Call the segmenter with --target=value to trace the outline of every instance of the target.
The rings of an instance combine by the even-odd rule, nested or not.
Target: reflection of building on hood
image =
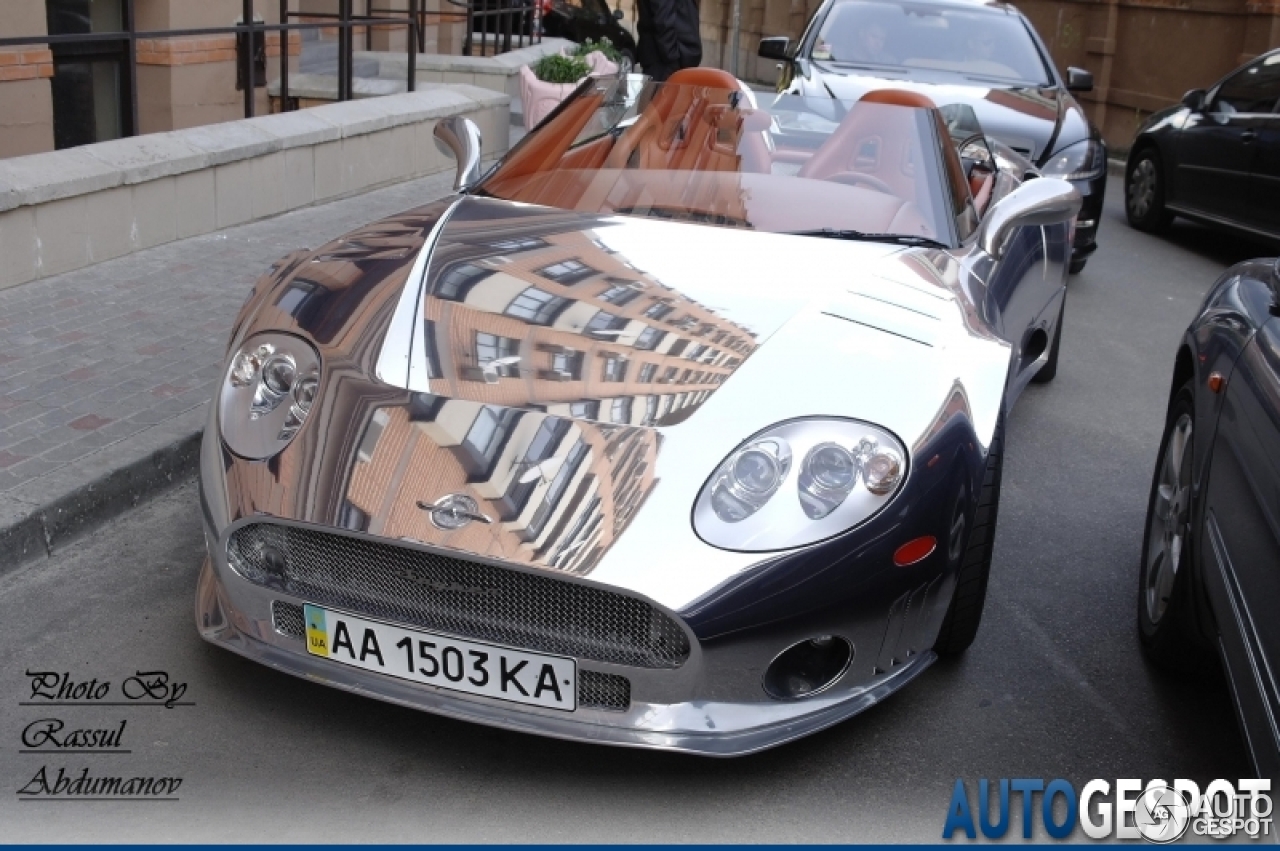
[[[431,393],[512,407],[539,406],[550,413],[632,425],[661,425],[686,419],[757,347],[753,334],[632,266],[586,230],[493,239],[463,231],[432,260],[430,291],[424,305]]]
[[[661,437],[653,430],[576,421],[541,413],[418,394],[409,406],[371,407],[349,476],[343,524],[382,537],[414,540],[517,563],[531,563],[580,574],[587,573],[627,525],[656,482],[654,470]],[[436,526],[422,503],[455,492],[471,496],[491,523],[476,521],[451,531]]]
[[[531,214],[528,228],[495,234],[482,222],[450,221],[450,239],[432,257],[422,313],[430,393],[414,394],[411,404],[366,407],[365,422],[348,477],[342,525],[384,537],[406,539],[577,573],[587,573],[626,526],[653,487],[660,433],[648,427],[673,424],[688,418],[757,346],[754,335],[633,266],[589,232],[570,228],[574,217]],[[470,495],[492,523],[472,522],[452,531],[437,527],[421,504],[454,493]]]

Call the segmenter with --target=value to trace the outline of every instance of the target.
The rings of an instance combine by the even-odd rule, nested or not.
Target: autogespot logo
[[[1068,780],[1019,779],[979,780],[976,799],[962,778],[955,781],[942,836],[949,840],[959,832],[974,840],[979,831],[988,839],[1004,838],[1018,814],[1023,838],[1031,839],[1037,817],[1050,838],[1067,839],[1079,828],[1090,839],[1144,839],[1157,844],[1171,843],[1189,834],[1198,839],[1226,839],[1242,834],[1253,840],[1271,836],[1271,781],[1267,779],[1214,780],[1202,790],[1193,780],[1177,779],[1170,783],[1155,778],[1144,784],[1138,779],[1090,780],[1078,792]]]

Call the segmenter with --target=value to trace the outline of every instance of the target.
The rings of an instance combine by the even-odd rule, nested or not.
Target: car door
[[[1254,142],[1256,146],[1251,174],[1251,188],[1250,205],[1252,209],[1252,218],[1260,229],[1280,239],[1280,96],[1271,115],[1259,122],[1257,137]],[[1273,57],[1280,66],[1280,53]]]
[[[1206,107],[1202,112],[1192,115],[1178,137],[1175,175],[1171,185],[1173,206],[1254,227],[1254,213],[1248,201],[1252,194],[1250,177],[1260,131],[1265,130],[1280,92],[1280,63],[1265,64],[1270,57],[1263,57],[1232,74],[1208,94]]]
[[[1202,566],[1233,687],[1260,776],[1276,776],[1280,771],[1280,620],[1274,613],[1280,602],[1280,319],[1272,319],[1259,331],[1238,360],[1228,382],[1210,456],[1203,529],[1199,546]]]

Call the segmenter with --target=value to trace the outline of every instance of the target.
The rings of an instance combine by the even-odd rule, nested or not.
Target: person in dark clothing
[[[658,81],[664,81],[678,69],[698,66],[703,55],[699,27],[699,12],[696,0],[639,0],[637,59],[645,74]]]

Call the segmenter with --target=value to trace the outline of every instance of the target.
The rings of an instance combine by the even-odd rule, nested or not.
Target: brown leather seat
[[[744,93],[740,82],[729,73],[716,68],[691,68],[677,71],[661,87],[636,121],[618,141],[603,165],[614,168],[638,167],[653,170],[750,171],[768,173],[771,164],[769,148],[763,130],[767,129],[767,117],[761,122],[750,109],[743,110]]]

